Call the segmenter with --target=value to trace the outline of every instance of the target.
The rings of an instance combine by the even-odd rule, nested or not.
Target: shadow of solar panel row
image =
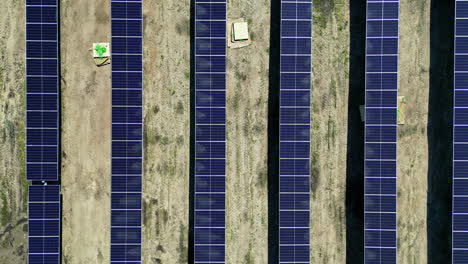
[[[396,263],[396,155],[397,115],[397,100],[398,42],[399,1],[376,1],[368,0],[366,23],[367,30],[366,39],[366,60],[365,149],[365,170],[364,191],[365,195],[364,234],[365,262],[370,264],[387,263]]]
[[[281,1],[280,79],[280,129],[279,164],[280,180],[279,187],[280,191],[279,198],[279,255],[280,263],[309,263],[310,259],[310,187],[310,120],[311,86],[312,10],[312,0],[307,1]]]
[[[26,172],[27,180],[40,181],[58,181],[58,157],[59,153],[58,130],[59,115],[58,98],[58,38],[58,17],[57,4],[56,0],[51,1],[42,0],[44,1],[26,1],[26,113],[26,124],[27,128],[26,147],[26,159],[27,165]]]
[[[226,1],[214,0],[195,0],[195,124],[196,128],[195,135],[195,168],[194,251],[195,263],[225,263],[225,193],[226,145],[225,141],[226,127],[226,57]]]
[[[467,57],[468,49],[468,2],[456,0],[455,17],[455,48],[454,63],[455,75],[454,86],[454,125],[453,136],[454,140],[453,151],[453,183],[452,236],[452,263],[468,263],[468,157],[468,139],[468,108],[468,75],[468,55]]]
[[[33,264],[45,264],[60,263],[60,185],[29,185],[28,202],[28,243],[29,247],[28,258],[28,263]]]
[[[112,81],[112,142],[111,146],[112,152],[111,171],[112,175],[111,184],[111,263],[141,263],[141,248],[142,172],[142,109],[143,88],[142,61],[142,0],[126,1],[118,1],[111,1]]]

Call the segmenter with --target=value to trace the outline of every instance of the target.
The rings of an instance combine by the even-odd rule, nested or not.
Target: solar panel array
[[[195,263],[225,263],[225,194],[226,144],[226,62],[226,0],[195,0],[195,118],[195,170],[194,247],[194,253]]]
[[[310,263],[310,131],[311,67],[312,51],[311,47],[312,39],[312,0],[303,0],[297,1],[281,0],[280,83],[280,138],[279,155],[280,161],[279,168],[280,172],[279,193],[279,255],[280,263]]]
[[[111,0],[112,68],[112,155],[111,168],[112,172],[111,187],[111,263],[141,263],[141,218],[142,208],[141,204],[142,194],[142,94],[143,90],[142,73],[142,0]]]
[[[57,0],[26,0],[26,92],[27,110],[26,114],[27,124],[27,134],[26,139],[27,155],[26,159],[27,165],[26,174],[28,180],[37,181],[58,181],[58,157],[59,153],[58,140],[59,109],[58,104],[59,81],[58,76],[58,19]]]
[[[56,182],[59,178],[59,78],[58,4],[56,0],[26,0],[26,7],[26,153],[26,177],[28,181]],[[28,239],[29,243],[28,256],[28,264],[60,263],[60,185],[30,185],[28,196]]]
[[[365,263],[396,263],[396,184],[397,116],[398,36],[399,14],[399,1],[379,1],[367,0],[366,67],[365,138],[365,181],[364,185],[365,195],[365,233],[364,237],[365,245]]]
[[[453,150],[453,203],[452,232],[452,263],[468,263],[468,1],[463,1],[457,0],[455,12],[455,60],[454,103],[454,126],[453,137],[454,141]]]
[[[60,263],[60,185],[31,185],[29,188],[28,202],[29,214],[28,218],[29,236],[28,235],[29,245],[28,264],[47,264]]]

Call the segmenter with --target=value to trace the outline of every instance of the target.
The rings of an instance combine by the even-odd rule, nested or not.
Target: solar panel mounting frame
[[[220,194],[225,200],[226,157],[226,139],[225,135],[226,127],[226,110],[225,106],[226,100],[226,15],[227,2],[222,0],[194,0],[195,8],[194,28],[195,58],[195,143],[194,153],[195,159],[195,166],[194,224],[194,263],[225,263],[225,201],[221,204],[222,209],[214,209],[210,206],[202,205],[207,202],[212,202],[212,195]],[[223,227],[214,227],[215,220],[211,219],[211,214],[216,211],[221,212],[223,219]],[[197,216],[197,212],[210,212],[209,223],[205,225],[198,225],[197,222],[203,220],[204,216]],[[224,121],[220,123],[213,119],[212,109],[221,109]],[[201,182],[201,178],[209,178],[209,191],[198,191]],[[198,173],[198,169],[203,168],[200,160],[209,160],[209,173]],[[197,109],[209,109],[209,123],[197,119],[204,117],[204,113],[199,113]],[[217,167],[222,168],[223,172],[213,172],[212,161],[218,159],[222,164]],[[216,140],[212,140],[215,126],[221,129],[223,135],[218,134]],[[206,135],[197,129],[206,125],[209,132],[208,140],[205,140]],[[209,145],[210,150],[206,152],[196,145],[205,143]],[[204,28],[197,27],[197,23],[204,26],[208,25],[210,32],[204,37]],[[198,70],[203,67],[201,62],[209,66],[208,71]],[[211,149],[215,143],[223,145],[220,149]],[[222,192],[213,192],[214,186],[221,187]],[[212,232],[217,229],[221,230],[221,234],[216,234],[212,238]],[[222,183],[213,183],[214,178],[222,178]],[[209,88],[203,87],[202,82],[208,80]],[[217,155],[216,151],[222,151],[222,157],[212,158]],[[207,97],[197,95],[206,92],[210,100],[206,101]],[[214,98],[216,91],[225,94]],[[209,195],[209,198],[198,198],[198,195]],[[214,24],[223,24],[222,28],[215,28]],[[210,46],[208,47],[202,40],[207,40]],[[220,65],[214,65],[215,58]],[[201,77],[208,74],[207,80]],[[215,76],[220,77],[221,80],[216,80]],[[220,18],[213,18],[213,16],[220,16]],[[205,61],[205,57],[209,58],[209,61]],[[224,32],[221,37],[217,35]],[[199,237],[201,242],[197,243]],[[218,46],[222,45],[222,50]],[[200,205],[201,209],[196,209]],[[216,38],[219,42],[215,43]],[[213,106],[219,104],[221,106]],[[207,240],[208,244],[203,239]]]
[[[398,88],[398,60],[399,20],[399,0],[386,1],[384,0],[367,0],[366,7],[366,64],[365,68],[366,92],[365,114],[366,118],[365,127],[365,140],[364,149],[365,149],[364,166],[365,170],[364,185],[364,263],[396,263],[396,243],[397,232],[395,219],[395,229],[389,232],[395,232],[394,243],[395,241],[395,247],[367,246],[367,231],[374,231],[374,230],[366,228],[366,213],[370,214],[375,213],[379,214],[386,213],[381,210],[382,206],[382,198],[379,198],[379,206],[380,210],[376,211],[366,211],[367,205],[366,201],[367,197],[376,195],[382,197],[386,196],[382,193],[382,179],[386,179],[382,175],[382,162],[386,161],[382,157],[382,148],[386,141],[382,141],[382,133],[379,141],[374,143],[380,144],[379,151],[379,166],[380,194],[367,194],[367,180],[373,177],[368,177],[369,171],[367,167],[367,162],[373,160],[367,159],[368,153],[373,151],[367,144],[375,144],[371,141],[367,141],[368,129],[371,125],[368,122],[368,110],[374,107],[368,107],[369,101],[368,92],[371,91],[369,83],[370,79],[369,76],[374,73],[380,74],[380,86],[379,88],[381,93],[385,92],[383,77],[386,71],[383,71],[384,64],[383,59],[385,55],[396,57],[396,72],[389,72],[389,74],[394,74],[396,79],[395,84],[392,83],[397,98]],[[373,55],[369,51],[369,40],[372,38],[381,39],[380,52],[375,54],[375,56],[381,57],[380,66],[380,71],[374,72],[368,70],[369,63],[368,59]],[[397,148],[396,139],[397,132],[396,107],[396,97],[395,99],[395,105],[388,108],[396,110],[390,115],[395,117],[395,121],[391,126],[395,127],[395,141],[389,143],[395,145],[393,151],[395,155],[394,163],[395,169],[395,181],[394,185],[396,189],[397,176],[396,167],[397,162],[396,159]],[[387,54],[384,50],[384,38],[396,38],[396,54]],[[385,22],[390,20],[397,21],[397,27],[396,36],[385,36]],[[369,4],[380,4],[382,5],[382,12],[380,18],[369,18]],[[390,5],[395,2],[398,5],[397,10],[397,18],[386,19],[385,7],[386,3]],[[369,36],[370,21],[381,21],[381,32],[379,36]],[[383,98],[382,93],[380,96],[380,105],[373,108],[380,108],[380,118],[382,118],[384,106],[382,106]],[[372,259],[373,250],[379,250],[379,259],[374,259],[368,260],[368,257]],[[380,233],[379,243],[382,244],[382,232],[387,231],[382,228],[375,230]],[[394,195],[395,217],[397,212],[396,195],[396,191]],[[384,124],[380,121],[376,126],[382,128]],[[383,250],[390,251],[391,254],[383,253]],[[380,221],[379,224],[382,227],[381,216],[379,216]],[[389,256],[391,259],[381,259]]]
[[[464,263],[468,263],[468,239],[466,226],[468,223],[466,216],[468,213],[468,202],[465,197],[468,193],[468,188],[465,182],[468,177],[464,163],[468,162],[466,155],[466,149],[463,149],[468,141],[466,127],[467,123],[465,119],[466,113],[463,113],[468,105],[468,101],[465,94],[467,90],[467,85],[466,80],[468,76],[466,67],[468,50],[467,48],[468,40],[467,41],[468,34],[466,20],[468,17],[468,1],[455,0],[455,3],[453,57],[454,62],[453,107],[453,129],[452,134],[453,138],[452,161],[452,224],[451,228],[452,256],[451,260],[453,264]]]
[[[112,156],[111,163],[120,158],[129,160],[134,159],[139,159],[139,173],[128,173],[129,163],[125,163],[126,172],[124,174],[118,173],[114,173],[113,168],[111,174],[111,198],[125,192],[126,198],[125,209],[119,208],[114,208],[111,200],[111,226],[110,239],[111,243],[110,252],[110,263],[142,263],[142,257],[143,253],[141,229],[143,225],[142,218],[142,208],[141,203],[142,199],[143,169],[144,152],[142,151],[143,147],[143,114],[144,108],[142,102],[144,94],[143,71],[143,15],[142,11],[143,7],[143,0],[111,0],[110,10],[111,18],[111,55],[115,61],[112,64],[112,119],[111,134],[112,138],[110,147]],[[136,113],[141,115],[139,122],[136,123],[128,122],[129,112],[125,113],[126,122],[114,122],[114,114],[118,115],[114,108],[131,108],[138,108],[142,109]],[[125,243],[113,243],[113,235],[119,237],[119,231],[114,231],[115,228],[125,228],[127,233],[129,228],[137,230],[138,243],[127,243],[130,234],[126,233]],[[114,142],[125,142],[127,145],[125,151],[127,152],[125,157],[114,156]],[[125,38],[125,49],[134,48],[138,48],[139,52],[118,53],[117,51],[122,48],[114,40],[118,38]],[[125,90],[127,93],[126,104],[122,105],[114,105],[114,96],[118,98],[123,95],[117,95],[117,90]],[[112,225],[114,213],[118,218],[117,211],[125,211],[125,225]],[[125,185],[126,191],[122,192],[118,191],[114,191],[114,184],[118,184],[114,177],[126,177]],[[139,184],[140,191],[128,191],[129,185],[129,177],[140,177]],[[129,209],[128,194],[135,194],[139,200],[139,209]],[[114,125],[125,125],[125,135],[122,139],[118,139],[117,134],[114,138]],[[116,21],[124,21],[125,25],[125,35],[114,35],[113,30],[118,30],[115,25]],[[129,218],[128,214],[132,211],[139,211],[139,226],[133,224],[129,224]],[[125,4],[125,18],[114,17],[113,12],[113,8],[118,12],[118,4]],[[140,143],[140,148],[135,151],[137,155],[129,154],[128,144],[132,142]],[[130,139],[129,125],[140,125],[140,132],[132,135],[137,139]],[[117,79],[116,77],[118,73],[125,73],[125,79],[126,83],[122,89],[121,84],[117,85]],[[119,56],[126,56],[125,63],[126,70],[118,70],[122,65],[115,60]],[[125,256],[123,260],[116,254],[122,250],[113,250],[113,246],[124,246]],[[139,247],[139,252],[131,252],[136,254],[136,259],[132,259],[132,257],[127,254],[132,250],[127,247]],[[141,98],[133,98],[129,98],[130,91],[141,91]],[[137,11],[137,18],[128,17],[136,14],[129,14],[129,6],[134,5]],[[131,56],[141,56],[134,65],[129,65],[128,58]],[[129,29],[131,21],[140,21],[135,24],[136,28]],[[127,69],[132,66],[136,68],[134,72]],[[141,82],[136,87],[129,87],[138,83],[138,79]],[[129,30],[138,30],[141,32],[129,32]],[[133,84],[128,83],[133,80]],[[140,42],[136,41],[138,38]]]
[[[280,97],[279,136],[279,215],[279,244],[278,249],[279,263],[310,263],[310,147],[310,106],[312,71],[312,16],[313,0],[308,0],[281,0],[280,5],[281,18],[280,35]],[[282,173],[281,160],[292,160],[294,172],[291,176],[288,172]],[[293,227],[286,225],[282,226],[282,211],[288,211],[287,215],[293,212],[294,216],[292,220]],[[281,182],[283,178],[287,179],[292,178],[294,187],[292,191],[283,191]],[[306,161],[307,173],[296,173],[296,162],[302,159]],[[299,109],[308,109],[308,121],[296,123],[297,119],[302,114],[295,112]],[[296,59],[290,64],[294,65],[294,70],[290,72],[282,68],[288,68],[282,59],[290,56]],[[295,109],[293,116],[295,122],[291,123],[287,119],[282,117],[282,111],[287,112],[288,109]],[[294,139],[281,140],[288,135],[286,131],[282,132],[282,127],[289,127],[293,127]],[[283,81],[289,74],[293,74],[294,89],[289,89]],[[297,226],[295,213],[303,213],[307,214],[297,217],[305,219],[308,224]],[[306,94],[308,104],[302,106],[299,99],[301,91]],[[283,229],[285,235],[293,231],[293,242],[289,243],[286,236],[283,243],[282,235]],[[291,98],[287,98],[285,94],[292,91],[294,105],[283,106],[283,102],[287,104]],[[293,21],[296,31],[292,33],[290,27],[285,31],[285,23]],[[298,139],[297,135],[301,129],[300,125],[304,127],[302,133],[307,133],[306,139]],[[292,196],[292,208],[281,209],[284,204],[289,208],[287,195]],[[305,190],[297,191],[298,176],[306,181],[299,185]],[[307,68],[300,69],[302,65],[298,58],[305,58]],[[282,144],[293,144],[292,149],[286,149],[284,154]],[[305,201],[299,201],[299,206],[296,197],[305,196]],[[292,47],[286,44],[286,39],[293,40]],[[304,83],[304,75],[307,78],[305,87],[297,86]],[[307,209],[301,208],[303,202],[307,203]],[[300,229],[304,229],[306,233],[295,233]],[[307,150],[300,149],[301,145],[305,145]],[[295,12],[291,17],[287,10]],[[301,235],[303,240],[296,243]],[[289,48],[296,49],[289,53]],[[307,152],[300,155],[301,151]],[[297,50],[303,48],[302,52]],[[305,40],[305,44],[300,42]],[[307,66],[307,57],[309,61]]]
[[[28,190],[28,202],[27,200],[28,208],[28,263],[37,263],[36,258],[34,262],[30,260],[36,256],[42,256],[42,262],[49,264],[56,263],[60,263],[61,253],[61,200],[60,185],[29,185]],[[58,237],[57,253],[53,253],[42,251],[42,253],[31,253],[29,249],[31,241],[31,239],[37,237],[42,237],[43,239],[47,237]],[[58,212],[56,212],[59,218],[48,218],[48,217],[41,219],[31,219],[30,203],[32,203],[46,204],[51,203],[58,203]],[[47,235],[39,236],[31,236],[30,232],[32,229],[31,221],[53,221],[58,220],[58,236],[45,236]],[[45,201],[45,196],[43,201],[31,201],[30,197],[32,189],[44,189],[43,194],[44,196],[47,195],[46,190],[52,188],[57,186],[57,199],[53,201]],[[57,255],[56,261],[49,259],[47,260],[43,257],[54,257],[51,255]],[[46,232],[44,225],[42,228],[42,232]],[[46,213],[46,209],[41,213]],[[51,212],[47,211],[49,213]]]
[[[43,90],[44,83],[43,82],[45,78],[56,78],[55,83],[56,92],[50,94],[56,94],[56,117],[55,128],[49,130],[55,130],[56,136],[55,144],[56,150],[55,156],[56,162],[38,162],[30,161],[29,155],[26,155],[26,167],[25,169],[27,180],[32,181],[58,181],[60,172],[59,164],[60,158],[59,150],[60,150],[59,138],[60,112],[59,102],[60,98],[60,76],[59,53],[60,49],[59,34],[59,0],[48,0],[55,2],[55,5],[42,5],[42,0],[41,0],[41,4],[35,4],[27,3],[32,0],[26,0],[25,3],[26,18],[25,23],[25,29],[26,35],[25,39],[26,77],[26,110],[24,115],[26,121],[25,146],[25,152],[28,153],[28,147],[46,147],[43,144],[32,144],[29,136],[28,138],[28,130],[32,129],[37,130],[47,131],[44,126],[36,127],[35,128],[28,126],[28,120],[32,120],[32,118],[28,118],[30,112],[49,112],[44,110],[29,110],[28,107],[29,104],[28,99],[28,94],[39,94],[38,92],[32,93],[31,81],[28,81],[29,78],[39,78],[42,80],[41,85],[41,90],[40,94],[45,94]],[[31,49],[28,48],[28,42],[53,42],[50,40],[44,40],[43,38],[42,27],[40,32],[41,40],[28,39],[28,25],[48,25],[55,24],[55,39],[56,57],[54,58],[56,61],[56,70],[54,75],[32,75],[28,74],[28,70],[29,66],[28,59],[46,59],[44,56],[28,58],[28,53]],[[42,8],[46,7],[51,8],[55,7],[55,22],[42,22],[42,12],[41,15],[41,22],[28,22],[29,18],[29,13],[28,8],[33,8],[36,7]],[[42,165],[55,163],[55,177],[49,177],[44,173]],[[37,169],[32,169],[28,166],[37,164],[41,165],[39,176],[31,175],[32,171],[37,171]],[[41,135],[41,143],[43,139],[44,135]],[[41,159],[45,156],[42,152]],[[43,71],[42,64],[41,66],[41,72]],[[51,147],[53,146],[48,144],[47,147]]]

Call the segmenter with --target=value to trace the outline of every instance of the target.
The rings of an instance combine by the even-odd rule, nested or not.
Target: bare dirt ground
[[[88,1],[61,1],[61,13],[62,101],[62,186],[63,202],[62,217],[63,221],[62,240],[63,262],[80,264],[95,263],[108,263],[110,252],[110,124],[111,99],[110,66],[98,68],[94,64],[90,50],[93,42],[110,42],[110,1]]]
[[[24,19],[25,13],[22,2],[18,1],[8,0],[0,3],[0,45],[0,209],[0,263],[25,263],[27,248],[27,183],[25,179],[25,158],[24,145],[25,136],[24,123],[25,107],[24,48],[25,35],[24,30]]]
[[[313,51],[312,117],[311,130],[311,189],[312,193],[311,210],[311,263],[344,263],[346,255],[345,206],[346,160],[347,118],[349,38],[349,2],[345,0],[315,2],[314,8]]]
[[[426,214],[428,159],[428,151],[427,124],[429,89],[429,22],[430,2],[426,0],[411,1],[403,0],[400,7],[400,19],[399,91],[399,95],[405,95],[407,101],[406,124],[398,126],[398,186],[397,190],[398,196],[397,200],[398,220],[398,263],[427,263]]]
[[[109,1],[79,1],[63,0],[61,8],[62,64],[62,131],[63,263],[109,263],[110,199],[110,66],[95,68],[88,50],[93,42],[110,41]],[[144,5],[144,105],[145,127],[143,263],[186,263],[188,256],[189,195],[190,61],[190,1],[147,0]],[[244,17],[249,23],[253,42],[251,46],[238,50],[228,50],[228,84],[227,105],[228,149],[227,188],[227,263],[268,263],[267,135],[268,77],[270,0],[229,1],[228,18]],[[316,0],[314,4],[312,152],[312,180],[311,263],[346,263],[345,201],[349,38],[349,0]],[[400,94],[407,97],[406,125],[399,127],[398,237],[399,263],[426,263],[426,253],[427,125],[429,50],[429,0],[401,0],[400,53]],[[24,179],[24,2],[5,0],[0,5],[0,13],[9,15],[0,17],[0,140],[0,207],[0,263],[26,263],[26,183]]]
[[[188,251],[189,203],[189,188],[190,98],[190,1],[144,1],[144,118],[145,122],[144,175],[144,192],[143,263],[187,263]]]
[[[239,49],[229,49],[227,55],[228,64],[227,69],[227,171],[226,244],[227,250],[226,263],[267,263],[268,242],[267,185],[267,128],[268,80],[270,1],[262,1],[233,1],[228,4],[228,15],[229,19],[244,18],[248,22],[252,41],[252,45]]]

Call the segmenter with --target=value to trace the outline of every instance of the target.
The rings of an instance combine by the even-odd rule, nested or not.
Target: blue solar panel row
[[[58,95],[59,91],[58,42],[58,13],[56,0],[27,0],[26,5],[26,107],[27,128],[26,137],[26,160],[27,164],[26,171],[27,179],[34,181],[57,181],[59,172],[58,159],[59,155],[58,128],[59,118]]]
[[[225,203],[226,135],[226,53],[225,49],[226,41],[226,0],[195,0],[195,123],[196,127],[195,136],[195,157],[196,161],[195,172],[194,249],[195,263],[225,263]]]
[[[468,72],[468,1],[463,1],[457,0],[455,12],[455,54],[454,58],[455,64],[454,97],[454,101],[453,160],[453,197],[452,236],[452,263],[456,264],[460,263],[468,263],[468,147]]]
[[[141,203],[142,195],[142,95],[143,91],[142,40],[142,0],[111,0],[112,65],[112,161],[111,169],[112,173],[111,186],[111,263],[141,263],[141,214],[142,207]]]
[[[28,264],[47,264],[60,263],[60,185],[29,185],[28,204],[28,225],[29,229],[28,236],[29,243]]]
[[[58,11],[57,0],[26,0],[26,175],[28,181],[57,181],[59,176],[59,75],[58,54],[59,50],[58,33]],[[28,199],[28,239],[29,243],[28,256],[28,264],[46,264],[60,263],[60,185],[30,185]]]
[[[366,62],[365,149],[365,174],[364,189],[365,195],[364,235],[365,263],[373,264],[384,263],[396,263],[396,183],[397,177],[396,173],[397,129],[397,105],[398,49],[399,1],[383,1],[367,0]]]
[[[279,153],[280,161],[279,168],[280,172],[279,219],[279,263],[310,263],[310,131],[311,78],[312,32],[312,0],[303,0],[299,1],[281,0],[281,7],[280,77],[280,140]]]

